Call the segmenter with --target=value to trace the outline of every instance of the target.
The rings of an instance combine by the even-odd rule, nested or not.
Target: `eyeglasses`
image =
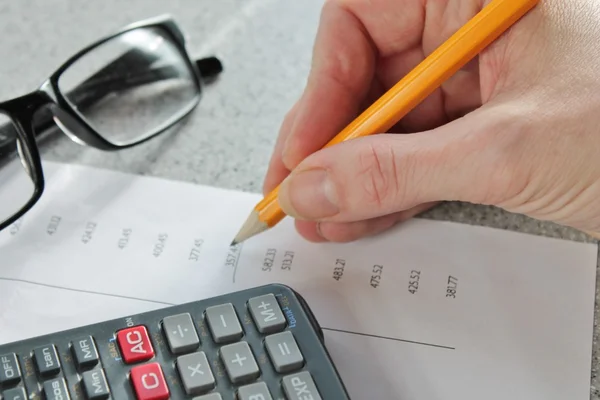
[[[107,151],[123,149],[142,143],[166,131],[192,111],[200,101],[204,84],[217,77],[222,70],[221,62],[215,56],[192,61],[185,48],[185,39],[177,24],[168,16],[141,21],[131,25],[86,47],[68,60],[36,90],[23,96],[0,103],[0,216],[0,231],[12,224],[33,207],[44,191],[44,177],[36,138],[56,126],[73,141]]]

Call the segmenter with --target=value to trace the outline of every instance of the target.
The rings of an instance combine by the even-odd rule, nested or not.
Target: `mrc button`
[[[121,330],[117,334],[117,340],[125,363],[129,364],[148,360],[154,356],[154,352],[146,327],[142,325],[137,326]]]

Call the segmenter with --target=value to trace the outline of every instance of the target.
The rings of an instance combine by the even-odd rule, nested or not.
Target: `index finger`
[[[314,47],[311,69],[303,95],[283,124],[265,181],[265,191],[269,191],[283,180],[303,159],[321,148],[361,112],[365,99],[377,89],[376,74],[377,64],[381,59],[408,49],[419,43],[423,24],[423,2],[419,0],[327,0],[322,10]]]

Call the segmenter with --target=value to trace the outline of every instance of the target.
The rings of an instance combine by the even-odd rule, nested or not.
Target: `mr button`
[[[154,351],[147,331],[144,325],[137,326],[122,330],[117,333],[117,340],[125,363],[129,364],[148,360],[154,356]]]

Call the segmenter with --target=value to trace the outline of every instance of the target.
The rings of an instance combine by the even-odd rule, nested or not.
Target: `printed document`
[[[446,400],[484,399],[491,400],[589,400],[597,246],[488,228],[415,218],[381,235],[348,244],[312,244],[299,237],[289,217],[278,226],[233,248],[230,243],[260,195],[45,161],[46,189],[40,202],[26,216],[0,234],[0,343],[8,342],[255,286],[273,282],[289,285],[305,297],[324,330],[326,344],[353,399]],[[0,190],[16,190],[9,181]]]

